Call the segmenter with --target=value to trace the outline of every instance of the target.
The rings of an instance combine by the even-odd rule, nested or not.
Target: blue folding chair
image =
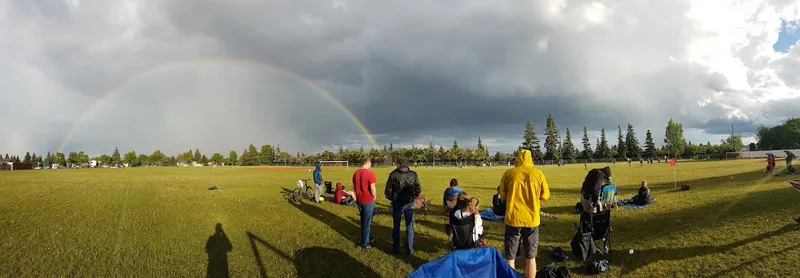
[[[603,186],[600,198],[601,208],[602,206],[604,210],[605,209],[607,205],[614,204],[616,203],[616,195],[617,189],[615,185],[613,184],[608,184],[604,186]]]

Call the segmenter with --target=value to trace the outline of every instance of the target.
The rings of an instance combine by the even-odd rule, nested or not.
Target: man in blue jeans
[[[414,200],[421,194],[421,186],[416,172],[409,169],[406,159],[401,157],[396,162],[397,168],[390,173],[386,184],[385,197],[391,201],[393,222],[392,237],[393,242],[392,249],[392,253],[398,253],[400,246],[400,224],[402,217],[405,217],[406,231],[407,238],[406,247],[407,254],[414,254],[413,241],[414,233],[413,229],[414,211],[413,212]]]
[[[356,199],[356,203],[359,208],[361,229],[362,243],[361,247],[364,249],[370,249],[370,243],[374,240],[370,236],[370,228],[373,216],[375,206],[374,199],[375,201],[376,190],[375,186],[376,180],[374,173],[370,170],[371,166],[371,160],[368,156],[361,160],[362,166],[353,175],[352,180],[355,191]]]

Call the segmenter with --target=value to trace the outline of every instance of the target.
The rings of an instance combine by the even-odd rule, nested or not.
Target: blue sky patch
[[[792,45],[794,45],[800,38],[800,30],[798,30],[798,22],[789,22],[782,20],[781,23],[781,28],[778,39],[773,46],[774,51],[786,53]]]

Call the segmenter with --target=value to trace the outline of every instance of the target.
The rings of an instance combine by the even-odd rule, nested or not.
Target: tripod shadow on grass
[[[215,227],[215,233],[208,238],[205,246],[205,250],[208,255],[207,276],[205,277],[214,278],[225,278],[229,277],[228,254],[232,249],[232,244],[222,228],[221,224],[217,223]]]
[[[373,277],[382,277],[369,267],[361,263],[351,256],[343,251],[329,248],[319,247],[312,247],[303,249],[298,251],[292,257],[251,232],[247,232],[248,239],[250,242],[260,273],[260,277],[264,278],[268,277],[258,247],[260,245],[277,254],[287,260],[293,262],[298,277],[330,277],[334,276]]]
[[[351,216],[352,221],[339,216],[320,207],[306,202],[298,202],[300,203],[288,202],[293,206],[308,215],[327,225],[344,239],[346,239],[355,245],[360,247],[361,241],[360,237],[361,229],[357,218]],[[371,236],[375,236],[375,242],[371,245],[376,249],[391,255],[391,228],[380,226],[373,224],[371,227]],[[436,252],[436,246],[441,244],[441,242],[431,238],[424,236],[420,233],[415,233],[415,244],[416,250],[426,252]],[[399,254],[395,256],[415,268],[417,268],[426,262],[428,262],[414,255],[403,254]]]

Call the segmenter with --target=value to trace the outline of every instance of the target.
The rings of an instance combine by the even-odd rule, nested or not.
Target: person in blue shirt
[[[319,203],[320,203],[321,188],[322,188],[323,181],[321,173],[322,170],[320,161],[319,163],[317,161],[315,170],[313,172],[313,180],[315,185],[314,196],[314,202]]]

